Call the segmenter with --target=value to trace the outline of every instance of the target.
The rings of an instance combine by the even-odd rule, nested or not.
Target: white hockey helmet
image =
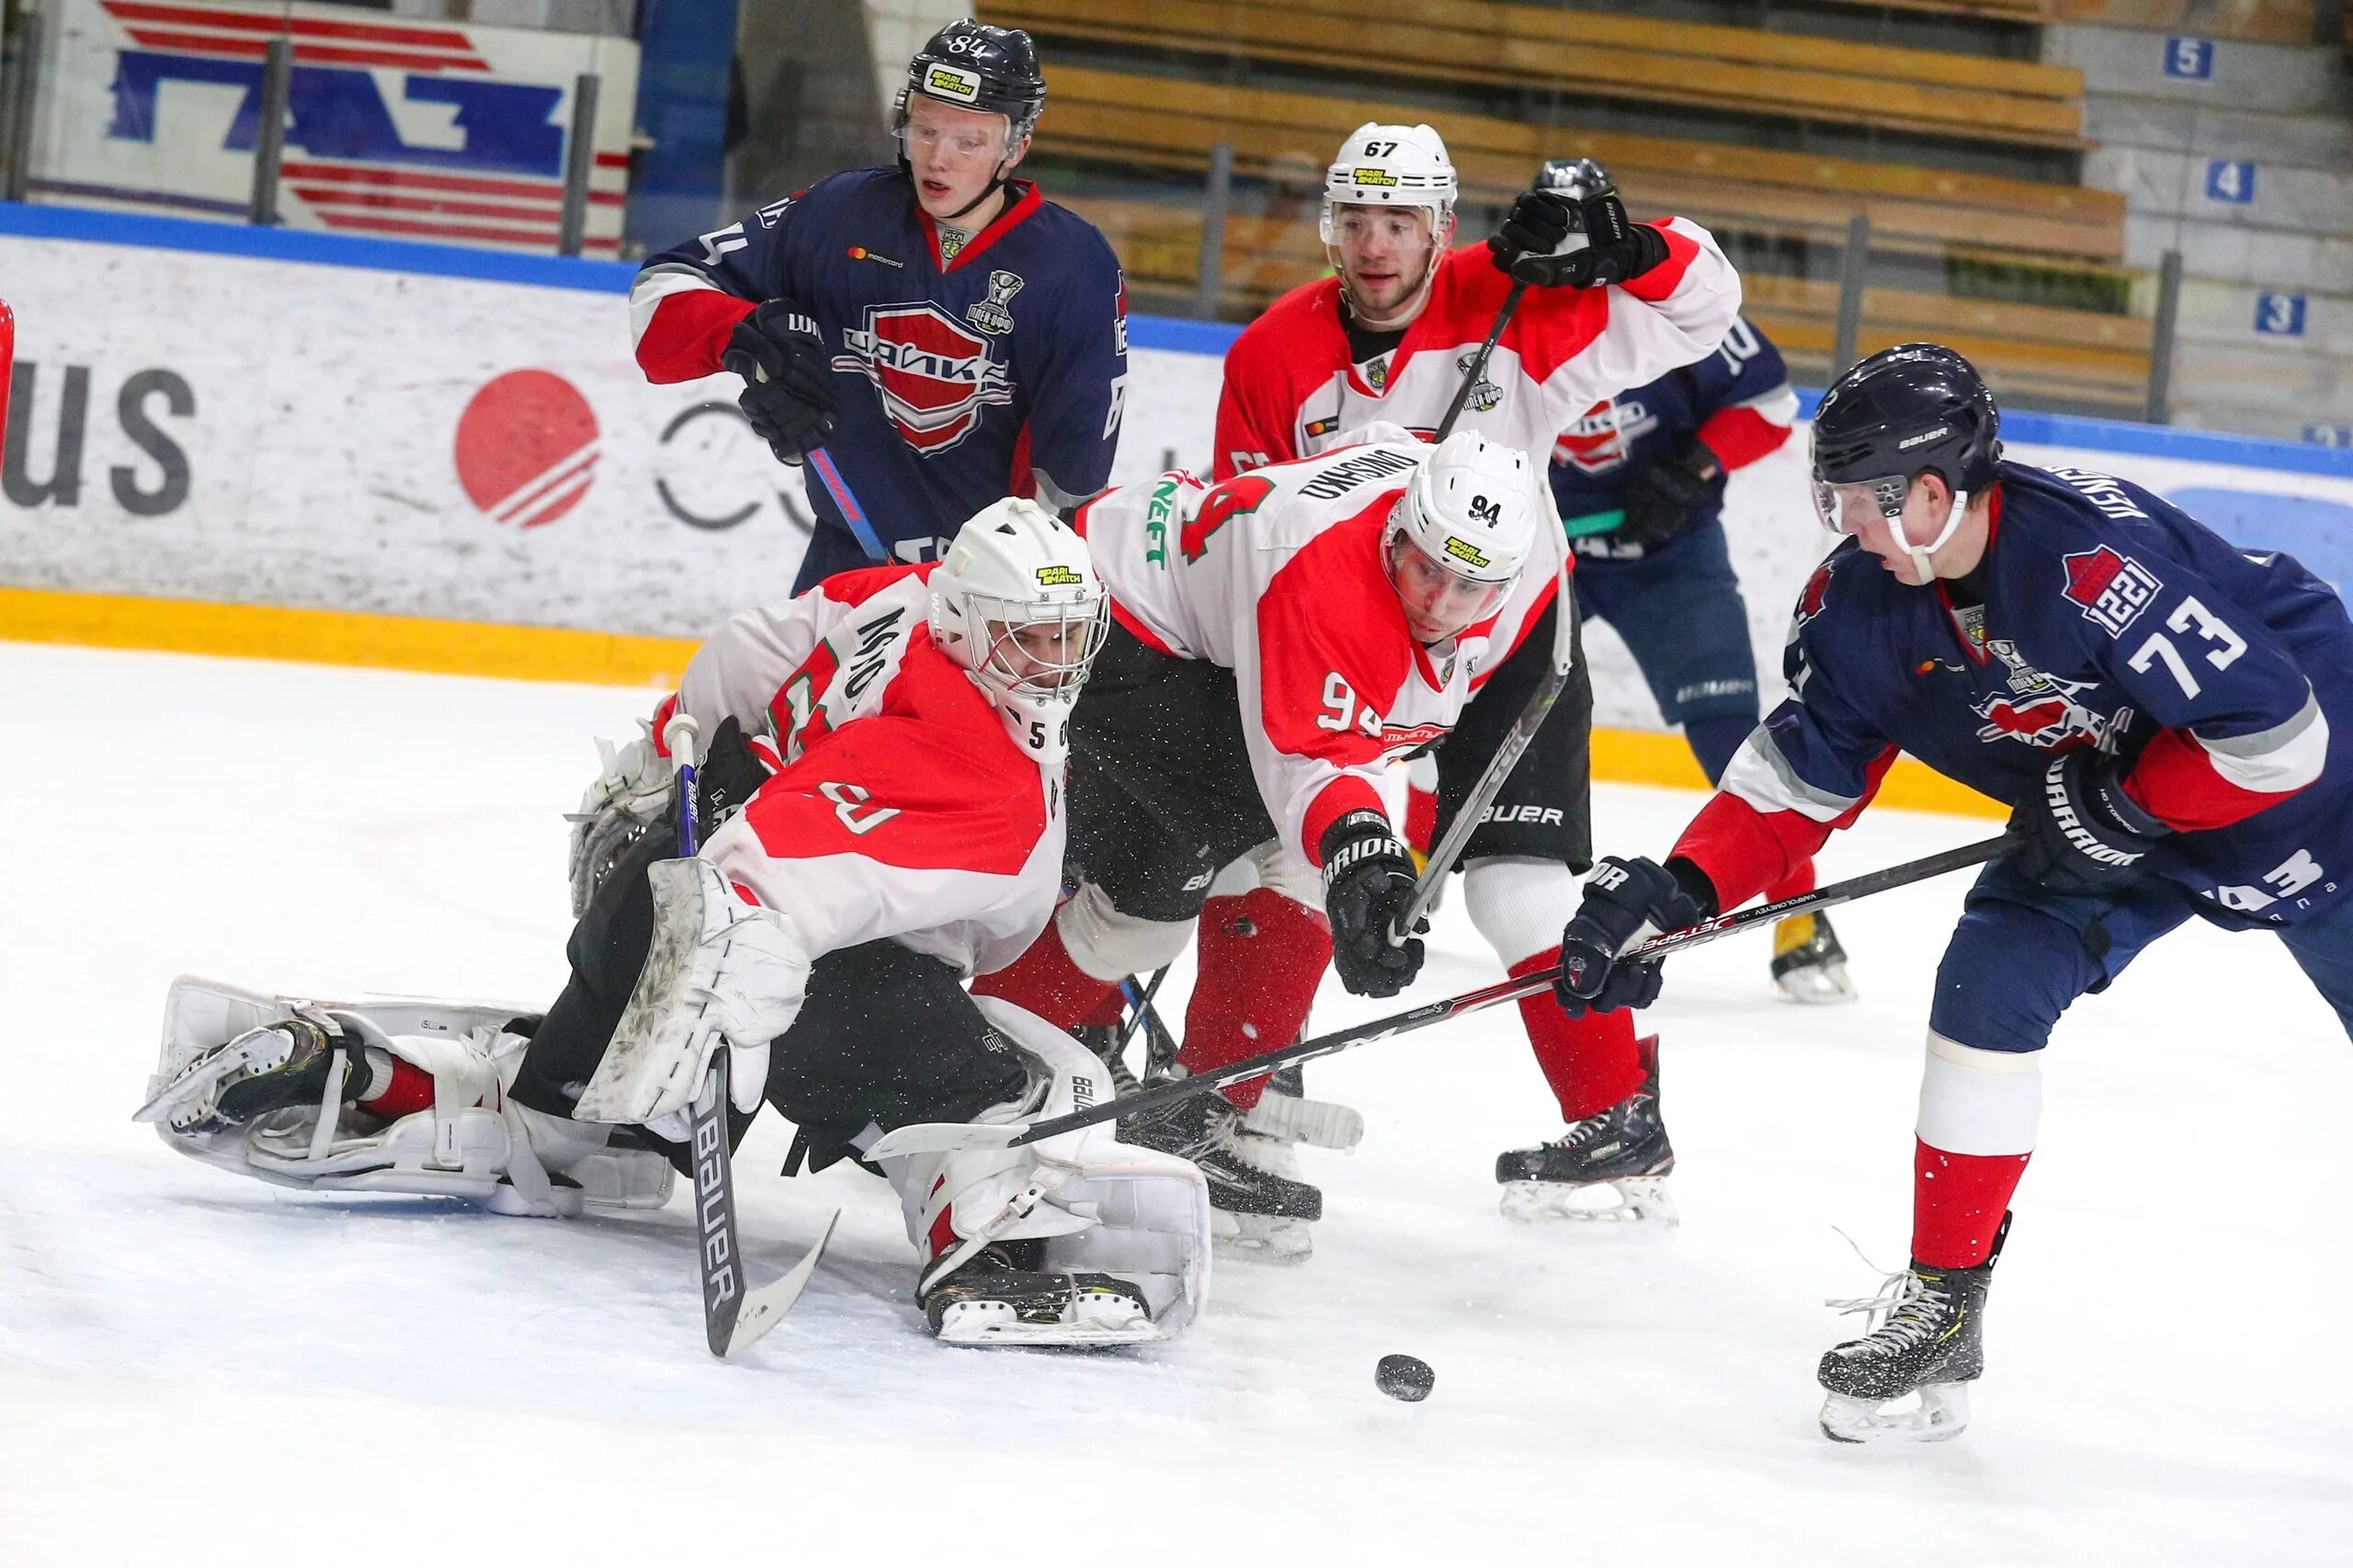
[[[1422,278],[1396,309],[1376,318],[1351,294],[1349,303],[1362,324],[1378,330],[1404,325],[1419,313],[1453,235],[1459,180],[1440,134],[1427,124],[1410,126],[1368,122],[1348,135],[1327,171],[1318,232],[1345,291],[1348,278],[1337,253],[1340,233],[1338,211],[1342,207],[1418,208],[1428,213],[1432,249]]]
[[[1093,567],[1086,541],[1051,511],[1029,498],[1009,497],[994,503],[965,522],[930,578],[929,625],[934,642],[963,667],[1003,715],[1008,732],[1027,754],[1043,764],[1059,764],[1067,754],[1069,716],[1108,627],[1108,599]]]
[[[1508,593],[1536,546],[1540,528],[1549,523],[1549,505],[1539,506],[1538,488],[1543,482],[1525,452],[1492,442],[1475,431],[1461,431],[1435,448],[1411,478],[1392,512],[1385,536],[1385,557],[1410,619],[1449,636],[1491,613]]]
[[[1321,222],[1321,237],[1327,245],[1335,243],[1334,209],[1347,205],[1420,207],[1429,211],[1434,236],[1450,224],[1459,191],[1458,176],[1440,135],[1427,124],[1410,126],[1368,122],[1348,135],[1327,171]]]

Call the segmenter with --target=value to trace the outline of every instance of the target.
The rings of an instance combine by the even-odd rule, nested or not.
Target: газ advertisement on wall
[[[250,202],[266,50],[281,32],[292,40],[292,64],[278,209],[285,226],[554,252],[576,77],[600,76],[585,255],[615,254],[620,231],[639,53],[633,40],[456,24],[404,22],[327,6],[214,5],[197,0],[51,0],[29,189],[40,199],[244,221]]]

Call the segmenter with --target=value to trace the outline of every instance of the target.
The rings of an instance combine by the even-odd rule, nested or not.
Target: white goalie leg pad
[[[1120,913],[1101,887],[1084,882],[1076,894],[1056,910],[1056,929],[1071,960],[1084,973],[1111,983],[1134,974],[1148,973],[1167,965],[1182,953],[1193,929],[1193,921],[1156,922]]]
[[[1043,1238],[1047,1270],[1109,1273],[1139,1288],[1153,1311],[1153,1338],[1173,1338],[1205,1310],[1209,1290],[1211,1217],[1206,1181],[1189,1161],[1118,1142],[1114,1123],[1107,1122],[1019,1148],[925,1154],[884,1165],[901,1197],[911,1240],[925,1248],[938,1217],[947,1210],[956,1233],[971,1242]],[[1100,1062],[1052,1025],[999,998],[975,998],[989,1022],[1048,1068],[1051,1079],[1029,1105],[1002,1107],[983,1120],[1045,1119],[1103,1102],[1113,1094],[1108,1072]]]
[[[342,1105],[290,1107],[244,1126],[191,1133],[158,1124],[167,1144],[218,1168],[298,1189],[403,1193],[471,1199],[502,1212],[544,1215],[576,1213],[585,1204],[628,1208],[659,1207],[668,1195],[673,1174],[667,1161],[653,1151],[606,1148],[611,1128],[540,1118],[504,1097],[529,1041],[502,1027],[525,1010],[511,1006],[392,997],[345,1004],[278,997],[191,977],[179,979],[167,1004],[164,1048],[155,1084],[160,1085],[226,1039],[292,1016],[299,1009],[334,1023],[359,1050],[373,1046],[427,1073],[435,1085],[435,1106],[388,1123]],[[566,1131],[540,1133],[533,1119]]]

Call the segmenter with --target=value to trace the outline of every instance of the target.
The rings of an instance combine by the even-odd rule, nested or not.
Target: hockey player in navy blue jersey
[[[648,258],[631,293],[637,357],[650,381],[672,383],[730,369],[745,377],[744,414],[781,460],[796,463],[820,447],[835,461],[858,516],[847,516],[820,461],[807,489],[818,521],[794,591],[881,555],[903,562],[934,558],[968,516],[1010,494],[1067,510],[1108,484],[1122,409],[1127,351],[1123,283],[1116,257],[1099,231],[1014,176],[1045,99],[1045,85],[1027,33],[961,20],[941,28],[914,58],[896,108],[899,165],[838,173],[745,219]]]
[[[1752,324],[1740,319],[1715,353],[1591,408],[1559,436],[1550,472],[1552,491],[1578,561],[1580,610],[1615,629],[1634,658],[1666,722],[1680,727],[1711,785],[1715,782],[1760,715],[1755,653],[1721,516],[1728,475],[1779,449],[1789,436],[1798,407],[1779,350]],[[1842,1003],[1854,999],[1843,949],[1824,915],[1798,915],[1777,925],[1770,972],[1779,990],[1801,1003]],[[1589,158],[1548,161],[1534,183],[1575,204],[1614,184],[1608,171]],[[1774,900],[1813,891],[1813,869],[1810,858],[1768,892]]]
[[[1604,860],[1563,939],[1563,1006],[1641,1006],[1657,994],[1658,965],[1617,962],[1630,941],[1745,903],[1861,812],[1899,750],[2011,806],[2018,849],[1988,868],[1972,889],[1937,975],[1917,1131],[1912,1259],[1873,1302],[1878,1326],[1824,1356],[1824,1430],[1836,1438],[1951,1437],[1967,1422],[1966,1385],[1983,1372],[1982,1312],[2013,1192],[2033,1148],[2040,1107],[2039,1051],[2071,1002],[2105,986],[2149,943],[2188,920],[2273,930],[2353,1033],[2353,623],[2335,592],[2285,553],[2235,549],[2147,489],[2104,474],[2001,461],[1997,410],[1973,367],[1949,348],[1914,344],[1870,356],[1837,381],[1818,409],[1812,452],[1818,510],[1845,539],[1803,589],[1784,665],[1792,693],[1743,747],[1666,861]],[[1885,1408],[1916,1392],[1916,1409]]]

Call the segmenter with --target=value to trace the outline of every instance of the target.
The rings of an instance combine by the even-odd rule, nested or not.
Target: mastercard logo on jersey
[[[864,327],[846,327],[842,337],[847,352],[831,359],[835,370],[863,374],[879,392],[887,417],[910,447],[926,457],[953,448],[978,427],[987,406],[1009,404],[1014,397],[1006,368],[992,358],[990,341],[930,301],[867,307]]]

